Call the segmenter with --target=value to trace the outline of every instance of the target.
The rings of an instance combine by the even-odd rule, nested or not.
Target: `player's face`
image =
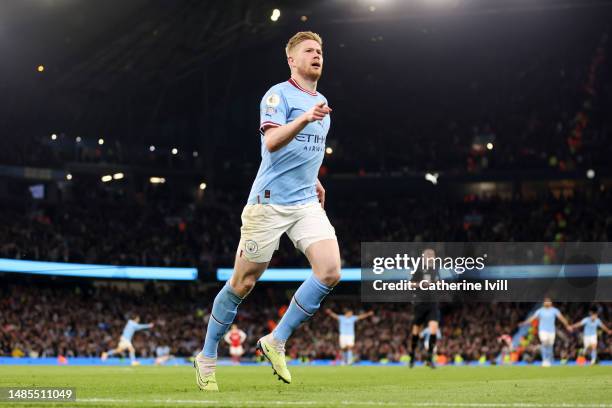
[[[290,66],[297,71],[298,74],[310,80],[316,81],[321,77],[323,66],[323,56],[321,46],[315,40],[306,40],[296,45],[288,58]]]
[[[552,301],[548,299],[545,299],[543,303],[544,307],[548,307],[546,308],[552,307]]]

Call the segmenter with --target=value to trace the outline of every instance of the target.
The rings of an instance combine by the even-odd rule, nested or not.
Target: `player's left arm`
[[[242,343],[245,341],[247,336],[245,332],[241,330],[239,333],[241,341],[240,339],[241,344]]]
[[[563,315],[561,312],[558,312],[557,316],[562,323],[568,331],[572,331],[573,329],[572,327],[567,320]]]
[[[319,179],[317,177],[316,184],[316,192],[320,203],[323,209],[325,206],[325,194],[326,192]]]
[[[611,335],[612,334],[612,330],[607,327],[601,320],[600,322],[600,327],[609,335]]]
[[[357,320],[361,320],[365,319],[374,315],[374,313],[373,311],[369,311],[365,313],[363,313],[357,316]]]
[[[135,328],[138,331],[146,329],[150,329],[154,327],[154,325],[153,323],[149,323],[147,324],[137,324]]]

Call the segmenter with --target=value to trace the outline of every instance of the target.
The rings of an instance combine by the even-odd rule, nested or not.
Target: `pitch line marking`
[[[401,406],[424,407],[453,407],[476,408],[612,408],[612,403],[534,403],[521,402],[511,403],[469,403],[447,402],[396,402],[374,401],[358,401],[342,400],[337,403],[348,406]],[[255,401],[249,400],[225,400],[205,400],[195,399],[191,400],[175,399],[155,399],[149,400],[137,399],[89,398],[85,399],[77,399],[76,403],[135,403],[172,404],[216,404],[246,405],[261,406],[262,404],[279,405],[295,405],[299,406],[325,404],[327,401],[296,401],[274,400],[259,400]]]

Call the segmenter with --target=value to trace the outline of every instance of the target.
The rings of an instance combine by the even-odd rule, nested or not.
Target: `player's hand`
[[[329,114],[332,110],[328,105],[327,107],[325,102],[320,102],[315,105],[304,114],[306,121],[310,123],[319,120],[323,120],[325,116]]]
[[[319,201],[322,207],[323,208],[324,208],[325,202],[325,190],[319,180],[317,178],[316,187],[316,191],[318,198]]]

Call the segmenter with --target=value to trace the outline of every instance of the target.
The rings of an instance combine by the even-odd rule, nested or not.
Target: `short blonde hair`
[[[309,31],[299,32],[290,38],[286,46],[286,55],[289,56],[290,52],[299,44],[304,41],[309,40],[313,40],[317,42],[322,48],[323,45],[322,40],[319,34]]]

